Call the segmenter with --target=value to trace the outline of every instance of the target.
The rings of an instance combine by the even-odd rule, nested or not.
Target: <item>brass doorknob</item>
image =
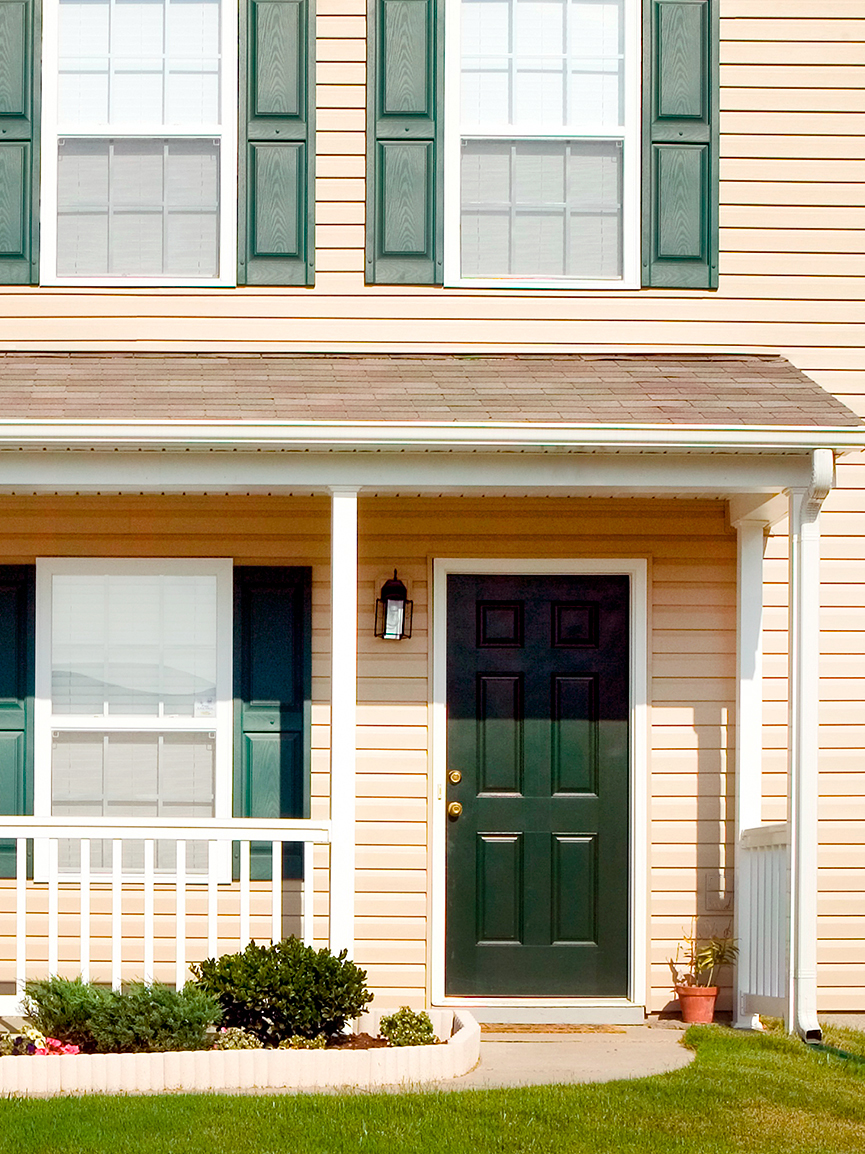
[[[456,820],[462,813],[463,808],[461,803],[457,802],[450,802],[447,807],[447,813],[449,818]]]
[[[458,770],[453,770],[449,772],[448,777],[450,783],[455,785],[460,783],[462,778],[461,772]]]

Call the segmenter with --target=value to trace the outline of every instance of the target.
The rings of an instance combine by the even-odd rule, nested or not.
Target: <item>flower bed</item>
[[[372,1089],[387,1086],[409,1086],[457,1077],[473,1069],[479,1058],[480,1028],[469,1012],[430,1010],[434,1032],[448,1044],[365,1049],[289,1050],[283,1049],[179,1051],[159,1053],[99,1054],[40,1054],[0,1057],[0,1095],[47,1096],[68,1093],[152,1093],[168,1091],[209,1092],[272,1090]],[[363,1013],[355,1024],[355,1031],[377,1034],[382,1011]]]

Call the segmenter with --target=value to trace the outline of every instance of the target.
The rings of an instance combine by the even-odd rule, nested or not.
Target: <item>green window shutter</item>
[[[718,0],[644,0],[643,53],[643,195],[642,282],[645,286],[679,288],[716,288],[718,275]]]
[[[33,756],[33,718],[35,639],[35,566],[0,566],[0,806],[7,815],[33,814],[32,760]],[[16,848],[13,840],[0,841],[0,878],[16,877]]]
[[[38,282],[38,222],[35,215],[38,204],[39,110],[39,46],[41,42],[41,6],[39,0],[0,0],[0,284],[29,284]]]
[[[240,816],[272,818],[309,816],[311,657],[310,568],[239,567],[235,568],[235,635],[234,678],[235,691],[234,814]],[[270,844],[252,843],[252,878],[271,878]],[[299,845],[284,846],[284,876],[298,877],[302,859]]]
[[[366,282],[389,284],[442,284],[442,203],[443,0],[370,0],[368,15],[368,73]]]
[[[240,11],[240,87],[238,189],[238,285],[308,285],[314,282],[313,208],[314,204],[314,19],[310,0],[243,0]]]

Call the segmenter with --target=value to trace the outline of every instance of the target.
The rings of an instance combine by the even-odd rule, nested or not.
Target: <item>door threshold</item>
[[[442,1009],[456,1009],[463,1007],[471,1010],[473,1017],[480,1023],[527,1024],[535,1025],[550,1024],[586,1025],[643,1025],[646,1019],[646,1007],[625,1001],[587,1002],[583,1004],[541,1005],[499,1005],[492,1002],[478,1002],[468,999],[448,999],[444,1004],[432,1007]]]

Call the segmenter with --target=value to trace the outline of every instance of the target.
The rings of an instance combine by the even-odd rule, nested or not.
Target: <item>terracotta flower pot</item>
[[[679,1000],[683,1023],[709,1023],[713,1022],[715,1003],[719,987],[683,986],[676,986],[675,991]]]

